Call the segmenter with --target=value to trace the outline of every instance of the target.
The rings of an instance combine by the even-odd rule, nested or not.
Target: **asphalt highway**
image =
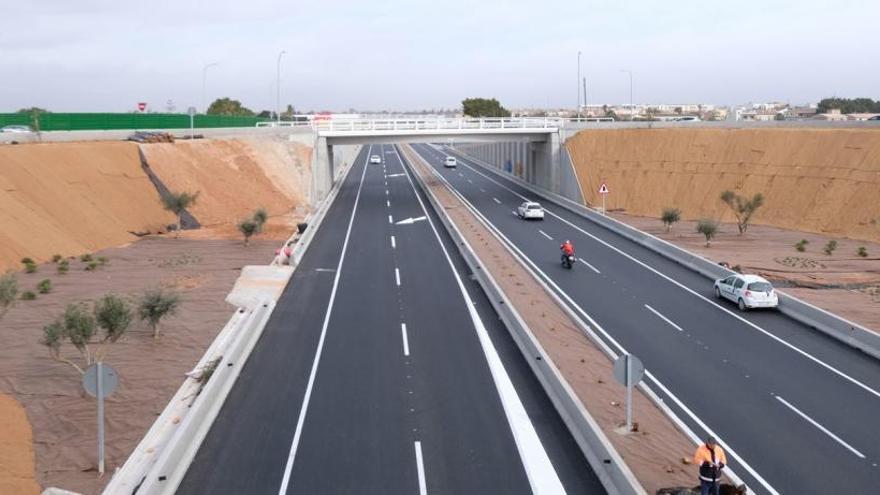
[[[501,322],[474,281],[437,218],[403,166],[394,146],[364,146],[248,361],[177,492],[182,493],[283,493],[334,494],[605,493]],[[383,164],[367,164],[369,155],[380,155]]]
[[[773,311],[738,312],[734,304],[714,299],[711,281],[617,234],[535,195],[512,181],[461,157],[455,170],[442,167],[446,153],[435,146],[417,145],[416,150],[490,223],[581,317],[598,330],[603,340],[617,352],[627,351],[641,358],[649,372],[646,381],[700,438],[712,433],[725,445],[732,468],[757,493],[832,494],[880,494],[880,431],[876,424],[880,411],[880,362]],[[516,207],[526,199],[538,200],[548,209],[545,221],[523,221],[514,214]],[[566,238],[573,242],[580,260],[570,272],[559,265],[559,246]]]

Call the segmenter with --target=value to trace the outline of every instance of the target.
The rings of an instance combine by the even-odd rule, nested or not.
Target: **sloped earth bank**
[[[0,493],[27,495],[40,493],[40,488],[35,479],[34,456],[32,445],[32,431],[25,412],[21,405],[13,398],[7,395],[0,394],[0,423],[4,425],[0,429]]]
[[[629,215],[658,216],[664,207],[678,207],[687,220],[710,217],[733,221],[733,216],[719,198],[723,190],[730,189],[742,195],[765,194],[765,204],[754,217],[754,223],[795,230],[880,242],[880,127],[856,129],[784,129],[772,128],[750,129],[689,128],[583,130],[566,142],[586,201],[594,205],[603,203],[597,191],[603,181],[610,189],[606,206],[610,209],[623,209]]]
[[[575,325],[567,315],[509,252],[463,205],[433,174],[417,155],[407,146],[402,148],[409,162],[438,200],[529,327],[580,400],[593,416],[621,456],[647,491],[652,494],[662,487],[692,485],[695,475],[693,466],[683,466],[681,459],[691,456],[695,447],[653,403],[638,390],[633,397],[633,413],[639,424],[639,432],[627,435],[618,434],[615,430],[625,423],[625,409],[620,404],[626,390],[613,379],[611,361]]]
[[[263,137],[251,139],[239,139],[182,141],[140,145],[149,166],[171,191],[199,192],[197,203],[189,210],[203,227],[232,226],[250,215],[259,207],[265,208],[270,216],[269,226],[281,226],[290,231],[297,221],[306,215],[310,199],[312,149],[299,143],[287,141],[280,137]]]
[[[22,290],[33,290],[39,280],[50,278],[55,289],[33,301],[19,301],[0,321],[0,394],[8,394],[22,404],[32,427],[37,480],[42,487],[56,486],[87,494],[100,492],[114,470],[122,464],[181,384],[184,372],[188,372],[236,309],[224,302],[243,265],[264,264],[270,260],[283,235],[271,240],[264,235],[258,237],[246,248],[240,240],[175,239],[163,236],[146,237],[128,247],[108,249],[95,254],[109,258],[109,264],[93,272],[85,271],[83,262],[72,260],[69,274],[58,275],[53,264],[43,264],[35,274],[17,273]],[[161,324],[162,336],[154,342],[148,327],[135,321],[124,339],[112,345],[105,361],[118,371],[120,379],[117,391],[106,402],[106,475],[100,479],[96,471],[96,400],[82,392],[81,375],[70,366],[50,360],[46,348],[40,344],[43,326],[60,314],[68,303],[94,300],[109,292],[135,297],[145,289],[159,286],[173,288],[182,295],[182,303],[177,314]],[[0,464],[9,452],[15,460],[25,462],[29,445],[0,443]],[[1,443],[15,423],[8,422],[6,409],[0,408],[2,425]],[[69,344],[64,344],[65,357],[77,356]],[[23,493],[5,489],[4,480],[0,477],[0,493]]]
[[[708,249],[705,245],[705,238],[694,230],[696,222],[686,221],[675,224],[668,233],[658,218],[643,217],[614,213],[610,213],[613,217],[638,229],[661,238],[715,262],[726,262],[732,267],[739,265],[744,272],[760,274],[789,294],[875,331],[880,331],[880,243],[850,240],[811,233],[806,233],[766,226],[752,225],[744,235],[739,235],[736,224],[723,224],[720,232]],[[831,239],[839,243],[832,255],[825,254],[823,249]],[[803,239],[808,241],[803,252],[796,251],[795,244]],[[862,257],[857,254],[860,247],[864,247],[868,256]]]

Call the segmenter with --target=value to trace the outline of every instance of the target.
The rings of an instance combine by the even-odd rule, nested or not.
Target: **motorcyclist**
[[[574,247],[570,240],[565,240],[563,244],[560,246],[563,256],[574,256],[575,252]]]

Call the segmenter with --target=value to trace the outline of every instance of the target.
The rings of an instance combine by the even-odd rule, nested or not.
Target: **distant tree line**
[[[856,98],[852,99],[842,98],[825,98],[818,103],[818,113],[827,113],[832,109],[839,109],[841,113],[845,114],[856,113],[880,113],[880,100],[876,101],[869,98]]]
[[[473,98],[467,98],[462,101],[462,106],[464,115],[477,118],[488,117],[510,117],[512,113],[500,105],[497,99]]]

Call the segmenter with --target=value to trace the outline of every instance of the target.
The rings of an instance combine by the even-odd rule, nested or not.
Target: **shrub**
[[[0,276],[0,317],[2,317],[14,303],[18,294],[18,285],[17,280],[13,272],[9,271]]]
[[[38,267],[36,264],[32,263],[28,263],[26,264],[25,265],[25,269],[26,273],[34,273],[36,272]]]
[[[825,254],[830,256],[836,249],[838,245],[837,241],[835,240],[831,240],[824,246],[823,250]]]
[[[725,190],[719,198],[732,209],[737,221],[737,225],[740,235],[746,232],[751,218],[757,209],[763,205],[764,199],[762,193],[757,193],[750,199],[740,196],[729,190]]]
[[[857,255],[861,257],[868,257],[868,253],[866,249],[866,247],[862,246],[860,247],[859,247],[857,251]]]
[[[28,257],[25,257],[21,259],[21,263],[24,265],[35,264],[35,262],[32,258]]]
[[[159,335],[158,326],[160,322],[164,317],[175,313],[180,303],[180,298],[178,294],[160,288],[146,291],[138,304],[138,316],[142,321],[146,321],[152,330],[153,338],[157,339]]]
[[[258,208],[253,215],[253,220],[261,227],[267,222],[268,218],[268,211],[264,208]]]
[[[62,275],[66,274],[69,270],[69,261],[67,260],[62,260],[58,263],[57,268],[57,270],[60,275]]]
[[[198,198],[199,192],[194,193],[184,192],[177,193],[173,192],[169,192],[168,194],[162,196],[161,200],[165,209],[173,213],[176,217],[176,233],[175,237],[179,237],[179,233],[181,229],[182,217],[187,208],[195,204]]]
[[[103,256],[99,256],[97,259],[97,261],[99,264],[103,266],[109,263],[109,259],[107,257]]]
[[[50,279],[45,279],[40,281],[37,285],[37,289],[40,294],[47,294],[51,292],[52,288],[52,283]]]
[[[80,261],[86,263],[93,261],[93,257],[91,254],[87,253],[80,256]]]
[[[672,225],[680,220],[681,215],[681,211],[677,208],[664,208],[661,215],[661,219],[666,227],[666,231],[669,232]]]
[[[696,232],[701,233],[706,239],[706,247],[710,247],[711,239],[715,237],[718,231],[718,222],[712,219],[704,218],[699,220],[696,226]]]
[[[796,250],[800,252],[804,252],[807,244],[809,244],[809,241],[805,239],[802,239],[796,243],[795,246]]]
[[[122,336],[130,324],[132,317],[132,310],[128,302],[118,296],[111,294],[107,294],[95,303],[94,314],[98,326],[105,331],[104,337],[102,342],[114,342]]]
[[[98,267],[99,265],[97,261],[90,261],[83,270],[88,271],[95,271]]]
[[[23,291],[21,295],[21,299],[30,301],[31,300],[35,300],[37,296],[33,291]]]
[[[58,254],[56,254],[52,256],[52,261],[53,263],[57,263],[61,261],[63,259],[62,255]]]
[[[87,367],[96,362],[103,361],[108,348],[107,344],[117,341],[125,332],[131,322],[131,308],[122,298],[109,294],[98,301],[90,312],[85,304],[69,304],[62,316],[44,327],[41,343],[48,348],[51,359],[71,365],[82,375]],[[61,348],[65,340],[74,346],[80,354],[82,366],[76,362],[61,355]],[[103,336],[99,333],[103,329]]]
[[[259,231],[259,226],[255,220],[251,219],[243,219],[238,225],[238,230],[243,234],[244,238],[244,243],[246,247],[249,243],[249,238]]]

